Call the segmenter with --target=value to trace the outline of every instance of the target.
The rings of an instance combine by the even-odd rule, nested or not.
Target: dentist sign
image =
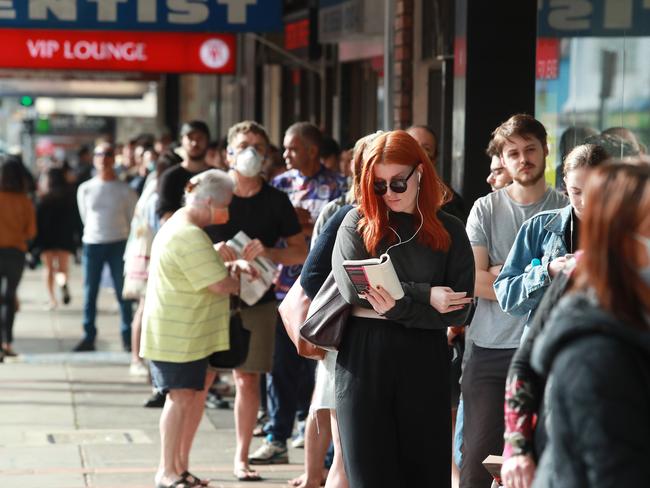
[[[182,32],[262,32],[282,30],[282,0],[0,0],[0,28],[59,29]]]

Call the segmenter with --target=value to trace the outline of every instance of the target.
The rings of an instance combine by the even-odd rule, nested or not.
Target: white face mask
[[[255,177],[261,172],[262,168],[263,157],[251,146],[249,146],[237,154],[234,169],[243,176],[248,177]]]

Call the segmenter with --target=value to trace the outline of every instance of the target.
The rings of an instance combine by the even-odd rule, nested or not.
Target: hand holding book
[[[382,315],[382,316],[389,311],[395,306],[395,299],[385,289],[380,286],[374,287],[368,287],[366,291],[362,293],[363,297],[367,299],[377,314]]]

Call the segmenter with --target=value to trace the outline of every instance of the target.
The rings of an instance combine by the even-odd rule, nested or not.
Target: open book
[[[378,258],[373,258],[362,260],[345,260],[342,265],[360,297],[365,298],[360,294],[369,286],[375,287],[380,286],[386,290],[395,300],[399,300],[404,296],[404,292],[389,255],[383,254]]]
[[[277,273],[277,266],[270,259],[260,256],[250,263],[257,271],[259,276],[254,278],[244,274],[240,277],[240,298],[248,305],[254,305],[262,298],[272,285]],[[231,239],[227,243],[237,254],[240,259],[244,248],[251,239],[241,230]]]

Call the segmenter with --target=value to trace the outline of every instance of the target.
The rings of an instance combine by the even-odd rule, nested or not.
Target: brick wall
[[[413,44],[414,0],[395,0],[394,43],[395,47],[394,58],[394,125],[395,129],[408,127],[412,122],[413,118],[412,109],[413,83]]]

